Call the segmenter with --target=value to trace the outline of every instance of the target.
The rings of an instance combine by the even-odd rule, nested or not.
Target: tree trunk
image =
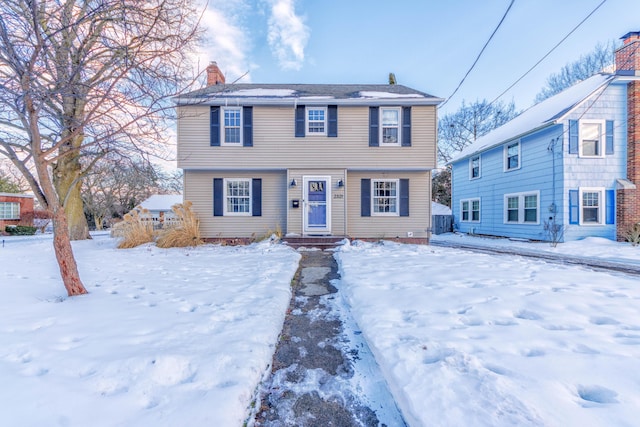
[[[95,215],[93,216],[96,229],[100,231],[103,230],[103,224],[104,216],[102,215]]]
[[[78,178],[81,172],[81,165],[77,155],[69,153],[58,161],[53,170],[54,182],[59,199],[63,205],[66,212],[69,238],[72,240],[83,240],[91,238],[86,218],[84,214],[84,205],[81,196],[81,190],[82,180]]]
[[[81,280],[79,274],[76,261],[73,254],[65,212],[63,208],[59,207],[53,211],[52,217],[54,232],[54,240],[53,238],[54,249],[63,282],[69,296],[75,296],[88,293]]]

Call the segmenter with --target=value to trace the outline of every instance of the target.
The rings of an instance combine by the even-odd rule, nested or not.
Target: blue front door
[[[329,221],[330,223],[330,185],[331,179],[328,177],[304,177],[305,194],[304,198],[305,206],[305,226],[304,231],[308,234],[312,234],[317,233],[326,234],[330,232]]]

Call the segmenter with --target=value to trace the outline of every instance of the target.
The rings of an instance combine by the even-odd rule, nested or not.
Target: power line
[[[443,107],[457,92],[460,88],[466,79],[477,63],[490,42],[504,21],[507,15],[514,4],[515,0],[511,0],[510,4],[496,27],[483,47],[473,63],[451,95],[441,104],[440,104],[439,108]]]
[[[537,62],[504,91],[489,103],[490,106],[494,103],[517,84],[543,61],[572,34],[587,20],[608,0],[603,0],[581,21],[563,38],[551,49]]]

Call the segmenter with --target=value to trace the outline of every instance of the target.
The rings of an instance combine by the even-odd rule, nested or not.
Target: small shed
[[[432,202],[431,210],[432,214],[432,226],[433,234],[441,234],[453,231],[453,221],[452,210],[446,206],[436,202]]]

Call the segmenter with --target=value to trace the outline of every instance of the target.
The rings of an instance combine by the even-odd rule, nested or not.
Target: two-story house
[[[200,219],[202,237],[209,239],[231,239],[248,240],[278,229],[288,236],[345,236],[368,239],[397,238],[417,242],[427,242],[431,225],[431,171],[436,165],[436,147],[437,107],[441,99],[401,85],[257,84],[227,84],[217,65],[213,62],[208,68],[208,87],[176,98],[178,114],[178,166],[184,170],[184,199],[191,201]]]
[[[548,230],[557,230],[566,242],[592,236],[622,240],[629,228],[640,221],[640,199],[636,187],[640,182],[640,50],[640,32],[630,32],[623,37],[624,45],[616,51],[616,72],[595,75],[532,107],[501,127],[496,129],[469,146],[450,162],[452,169],[452,206],[456,228],[461,232],[542,240],[553,240]]]

